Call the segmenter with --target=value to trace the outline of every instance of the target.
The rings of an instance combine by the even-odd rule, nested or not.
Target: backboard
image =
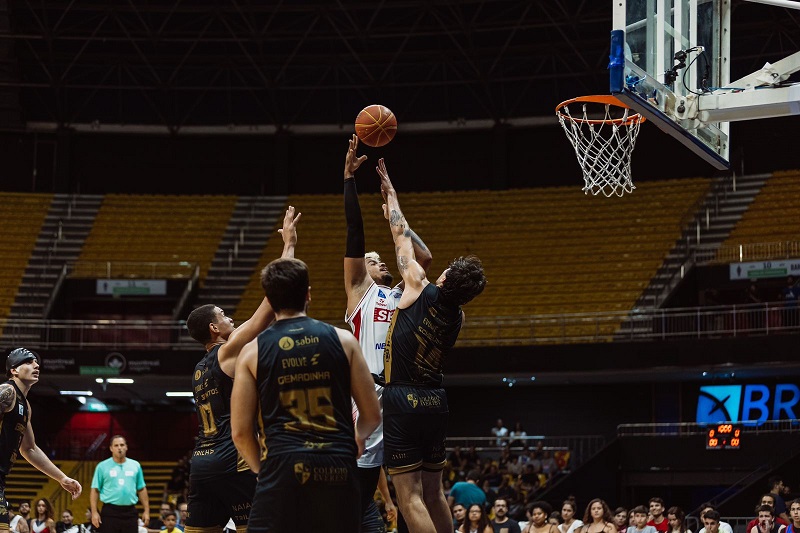
[[[704,120],[699,112],[701,94],[708,94],[715,88],[727,87],[730,76],[730,0],[613,0],[613,26],[610,57],[610,85],[611,93],[718,169],[729,169],[729,123]]]

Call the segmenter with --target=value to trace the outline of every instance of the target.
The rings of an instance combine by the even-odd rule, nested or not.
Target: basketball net
[[[601,193],[607,197],[614,195],[619,196],[630,193],[635,189],[631,177],[631,157],[641,124],[646,119],[638,114],[629,114],[630,110],[613,96],[602,95],[581,97],[563,102],[556,108],[556,114],[563,129],[574,148],[585,182],[583,191],[587,194],[597,195]],[[599,104],[604,110],[604,118],[589,118],[587,111],[587,104]],[[580,116],[573,116],[568,108],[570,104],[581,109]],[[617,112],[621,110],[622,116],[616,119],[611,116],[611,109]]]

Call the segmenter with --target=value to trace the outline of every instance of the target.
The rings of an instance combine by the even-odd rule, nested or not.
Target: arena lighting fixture
[[[133,384],[134,380],[130,378],[108,378],[107,377],[106,382],[112,384]]]
[[[190,391],[167,391],[166,394],[167,397],[193,397],[193,393]]]
[[[59,392],[61,395],[78,396],[91,396],[93,395],[92,391],[86,390],[63,390]]]
[[[99,384],[102,384],[106,381],[102,378],[97,378],[96,377],[95,382]]]

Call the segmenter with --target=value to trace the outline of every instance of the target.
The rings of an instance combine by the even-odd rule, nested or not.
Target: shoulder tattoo
[[[12,408],[16,400],[16,393],[13,387],[9,384],[0,385],[0,413],[4,413],[9,412]]]

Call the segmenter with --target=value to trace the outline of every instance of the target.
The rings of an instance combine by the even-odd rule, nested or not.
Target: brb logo
[[[750,421],[758,426],[763,424],[766,420],[797,419],[795,409],[800,401],[800,388],[793,384],[779,384],[771,387],[761,384],[733,385],[705,386],[700,387],[697,408],[696,423],[746,422]]]

